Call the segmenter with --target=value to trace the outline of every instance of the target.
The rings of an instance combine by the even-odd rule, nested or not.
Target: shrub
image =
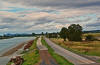
[[[98,40],[92,35],[87,35],[85,40],[88,41],[93,41]]]

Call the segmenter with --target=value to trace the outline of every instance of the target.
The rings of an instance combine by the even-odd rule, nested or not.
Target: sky
[[[80,24],[83,28],[83,30],[100,30],[100,0],[0,0],[0,34],[9,33],[29,33],[36,32],[34,33],[49,32],[58,32],[63,27],[67,27],[71,24]]]

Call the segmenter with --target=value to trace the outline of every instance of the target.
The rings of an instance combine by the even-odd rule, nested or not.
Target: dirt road
[[[66,58],[68,60],[74,64],[76,65],[98,65],[96,62],[93,61],[86,58],[85,58],[74,53],[73,53],[55,44],[55,43],[54,43],[47,38],[45,38],[46,41],[50,47],[51,46],[55,50],[56,53],[58,53],[60,55]],[[100,65],[100,64],[99,65]]]
[[[58,65],[56,62],[48,52],[48,50],[43,44],[42,46],[41,39],[40,37],[37,42],[37,46],[39,50],[40,55],[42,62],[41,61],[40,65]]]

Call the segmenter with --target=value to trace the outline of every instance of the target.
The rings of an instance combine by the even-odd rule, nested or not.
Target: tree
[[[50,38],[57,38],[58,36],[58,34],[54,32],[53,33],[49,33],[48,36]]]
[[[42,35],[44,35],[43,31],[41,34]]]
[[[60,37],[64,39],[64,41],[66,41],[68,29],[64,27],[63,27],[60,32]]]
[[[82,41],[82,37],[81,39],[82,35],[82,27],[78,24],[73,24],[69,26],[68,29],[68,40],[71,41]]]
[[[46,32],[45,35],[47,38],[49,36],[48,32]]]
[[[33,36],[35,36],[35,33],[32,33]]]

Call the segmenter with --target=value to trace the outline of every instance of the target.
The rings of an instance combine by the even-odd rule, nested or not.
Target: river
[[[34,38],[36,37],[14,37],[16,38],[4,39],[0,40],[0,56],[3,55],[1,54],[8,50],[22,43],[23,42],[30,40],[36,39]],[[7,65],[5,64],[9,61],[10,57],[11,56],[7,56],[5,57],[0,57],[0,61],[0,65],[2,64],[3,65]]]

